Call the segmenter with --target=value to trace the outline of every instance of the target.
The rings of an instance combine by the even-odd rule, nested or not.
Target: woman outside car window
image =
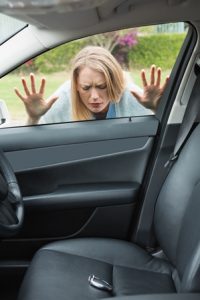
[[[23,101],[28,115],[27,124],[50,123],[76,121],[82,120],[99,119],[139,115],[147,115],[155,112],[162,94],[168,81],[168,77],[166,78],[165,83],[161,86],[161,69],[157,68],[153,65],[150,71],[150,83],[147,82],[145,71],[141,70],[141,78],[143,85],[143,90],[140,94],[136,88],[130,90],[126,88],[123,70],[112,54],[107,50],[101,47],[93,46],[87,46],[80,51],[73,60],[71,80],[64,83],[49,99],[45,99],[45,88],[46,82],[45,77],[41,79],[40,85],[38,90],[36,89],[35,78],[34,74],[30,74],[30,88],[25,78],[22,78],[22,84],[24,91],[24,95],[15,87],[15,91],[18,97]]]

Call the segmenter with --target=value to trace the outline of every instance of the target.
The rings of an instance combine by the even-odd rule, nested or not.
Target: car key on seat
[[[90,275],[88,278],[89,284],[94,287],[98,289],[105,290],[111,292],[112,290],[112,286],[107,282],[99,278],[94,275]]]

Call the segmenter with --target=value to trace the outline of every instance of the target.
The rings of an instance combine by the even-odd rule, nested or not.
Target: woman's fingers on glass
[[[30,73],[30,88],[29,88],[26,80],[23,76],[21,79],[24,91],[27,97],[31,96],[33,94],[37,94],[36,87],[36,82],[35,75],[32,73]],[[40,84],[39,90],[39,94],[43,94],[45,89],[46,79],[44,78],[42,78]],[[31,93],[30,91],[31,89]]]
[[[132,90],[130,91],[131,93],[137,100],[141,101],[142,99],[141,95],[137,92]]]
[[[160,67],[157,68],[157,73],[156,86],[159,87],[161,83],[161,72],[162,72]]]
[[[146,73],[144,69],[142,69],[141,72],[141,76],[142,82],[144,87],[147,87],[148,84],[146,78]]]
[[[150,84],[153,85],[155,84],[155,74],[156,66],[154,65],[152,65],[150,71]]]
[[[165,80],[165,82],[162,88],[164,90],[165,89],[168,82],[170,78],[170,76],[168,75]]]
[[[27,83],[24,77],[21,78],[21,79],[24,90],[26,95],[29,96],[30,96],[30,92],[28,88]]]
[[[23,96],[15,86],[14,90],[17,96],[23,101],[25,100]]]
[[[30,73],[30,77],[31,87],[32,93],[36,93],[35,80],[35,75],[32,73]]]
[[[40,94],[44,94],[45,88],[46,80],[47,79],[43,78],[41,80],[39,91]]]
[[[59,97],[57,96],[53,96],[55,97],[50,98],[47,103],[47,106],[49,110],[56,101]]]

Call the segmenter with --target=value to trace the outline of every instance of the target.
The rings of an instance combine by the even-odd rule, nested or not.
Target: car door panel
[[[101,120],[94,120],[75,122],[52,124],[48,124],[46,125],[40,124],[36,126],[30,126],[7,128],[1,128],[0,135],[2,137],[1,142],[1,148],[7,152],[30,149],[41,148],[50,146],[71,145],[79,143],[119,139],[154,136],[156,134],[158,126],[158,120],[154,115],[145,116]]]
[[[13,247],[20,249],[25,246],[26,251],[16,251],[17,259],[31,256],[38,247],[50,241],[63,238],[89,236],[100,236],[127,239],[138,199],[138,194],[145,172],[151,152],[154,138],[158,128],[158,120],[153,116],[137,118],[125,118],[117,120],[111,120],[92,122],[86,122],[3,129],[0,133],[4,135],[2,147],[16,174],[22,192],[25,208],[24,226],[19,235],[12,239],[4,240],[8,248]],[[10,255],[8,251],[2,255]]]
[[[33,207],[38,207],[45,208],[45,206],[48,210],[61,209],[65,209],[85,207],[98,207],[114,205],[120,205],[128,203],[132,203],[136,197],[139,185],[135,183],[109,183],[107,184],[96,184],[72,185],[59,187],[56,191],[50,193],[24,197],[24,201],[26,206]]]

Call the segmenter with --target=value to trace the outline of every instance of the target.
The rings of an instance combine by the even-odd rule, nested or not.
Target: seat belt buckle
[[[166,168],[167,167],[176,160],[177,160],[178,156],[178,154],[174,155],[175,154],[171,154],[170,158],[168,160],[165,164],[164,167]]]
[[[113,288],[112,287],[109,283],[99,278],[94,275],[90,275],[88,278],[89,284],[94,287],[98,289],[103,290],[110,292],[111,292]]]

